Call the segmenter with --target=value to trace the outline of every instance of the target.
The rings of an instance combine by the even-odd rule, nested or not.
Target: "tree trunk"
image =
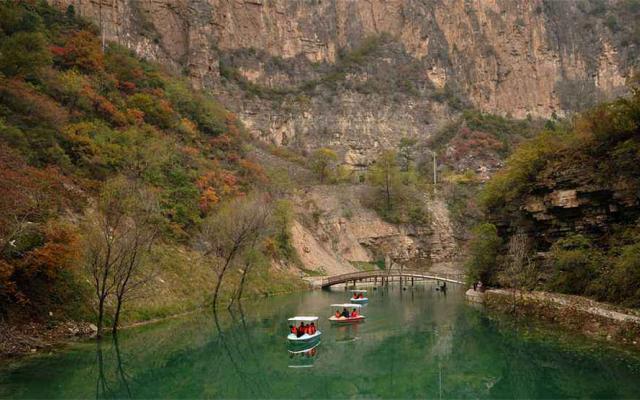
[[[98,339],[102,338],[103,333],[104,317],[104,305],[105,299],[106,298],[102,297],[99,300],[98,311],[97,328],[97,332],[96,336]]]
[[[119,322],[119,318],[121,310],[122,303],[122,299],[121,297],[117,297],[117,302],[115,314],[114,313],[114,318],[112,328],[112,333],[115,335],[117,332]]]
[[[224,269],[218,276],[218,281],[217,279],[216,285],[214,290],[213,303],[213,307],[215,308],[217,304],[217,300],[218,298],[219,292],[223,278],[224,274]]]
[[[246,277],[248,273],[248,270],[245,266],[245,270],[243,272],[239,286],[238,292],[236,297],[239,302],[241,298],[243,291],[246,278]]]

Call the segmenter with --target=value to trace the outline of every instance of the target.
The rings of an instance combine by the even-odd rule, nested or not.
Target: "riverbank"
[[[94,324],[86,322],[66,321],[62,322],[31,322],[23,324],[14,325],[0,324],[0,360],[16,358],[30,354],[34,354],[49,351],[54,348],[70,342],[90,338],[96,336],[97,328]]]
[[[68,320],[66,321],[34,321],[18,324],[0,324],[0,360],[16,360],[26,356],[51,351],[76,341],[94,338],[97,332],[95,324],[89,322]],[[201,304],[174,313],[153,318],[128,321],[119,328],[124,330],[162,322],[171,319],[182,317],[205,309],[206,304]],[[263,293],[262,297],[269,297],[293,293],[303,290],[303,287],[298,286],[293,290],[286,290]],[[221,304],[221,308],[226,308],[228,304]],[[307,289],[314,289],[310,284]]]
[[[489,311],[512,313],[519,316],[532,317],[550,322],[570,331],[579,333],[598,340],[603,340],[635,348],[640,350],[640,311],[615,306],[610,304],[602,303],[583,297],[536,291],[532,292],[513,291],[502,289],[492,289],[484,292],[481,300]],[[470,288],[471,293],[466,296],[472,301],[479,302],[479,296]]]

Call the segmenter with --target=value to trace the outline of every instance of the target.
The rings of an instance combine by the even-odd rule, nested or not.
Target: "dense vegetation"
[[[135,197],[120,198],[107,190],[113,181],[143,189],[145,201],[152,199],[155,232],[152,253],[147,255],[150,264],[169,265],[167,252],[191,265],[193,276],[199,276],[194,263],[207,264],[194,250],[194,235],[199,232],[204,221],[218,214],[229,202],[247,195],[252,190],[266,186],[268,175],[261,166],[247,158],[244,129],[235,116],[214,100],[192,89],[188,83],[164,71],[156,65],[142,61],[120,46],[109,44],[103,49],[95,27],[74,15],[73,6],[62,14],[41,1],[5,1],[0,6],[0,194],[0,318],[53,314],[67,316],[85,315],[90,289],[81,266],[86,264],[87,250],[83,243],[90,234],[86,226],[93,216],[125,215],[130,226],[137,226],[130,203]],[[271,256],[279,256],[280,249],[290,250],[284,228],[273,222],[276,233],[265,232],[265,241],[272,236]],[[267,259],[251,255],[262,266],[268,265]],[[186,297],[190,295],[188,287],[183,287]]]
[[[505,167],[490,180],[482,192],[482,200],[490,221],[498,224],[503,238],[497,241],[496,229],[486,224],[476,232],[469,266],[475,278],[484,278],[487,283],[497,285],[506,283],[501,278],[501,271],[510,271],[513,277],[513,263],[520,265],[519,270],[528,269],[526,283],[521,286],[540,287],[565,293],[584,295],[633,307],[640,307],[640,226],[637,195],[640,185],[640,89],[631,89],[630,96],[599,105],[566,124],[556,124],[520,146],[508,159]],[[560,177],[564,188],[581,187],[594,187],[599,196],[596,201],[610,201],[617,206],[600,211],[603,215],[612,212],[620,213],[621,217],[603,229],[591,220],[576,223],[573,229],[563,233],[549,245],[534,235],[527,240],[514,243],[513,237],[524,235],[542,222],[528,222],[522,210],[526,197],[550,182],[556,182]],[[544,260],[532,256],[535,251],[545,251],[549,255]],[[493,260],[486,260],[487,248],[492,248]],[[530,279],[531,269],[536,273],[536,279]],[[596,227],[589,229],[590,224]]]
[[[545,126],[552,127],[559,122],[554,119],[545,121],[528,118],[520,120],[481,112],[468,108],[455,119],[437,131],[424,145],[429,151],[420,150],[422,156],[417,158],[417,168],[419,173],[428,178],[433,174],[431,150],[437,152],[438,164],[439,187],[447,203],[457,236],[463,238],[468,236],[475,224],[479,223],[483,215],[478,200],[478,194],[483,183],[492,174],[501,168],[505,160],[520,143],[534,136],[536,132]]]

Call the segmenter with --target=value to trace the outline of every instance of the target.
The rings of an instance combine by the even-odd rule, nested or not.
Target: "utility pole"
[[[436,152],[432,150],[428,150],[432,153],[433,161],[433,188],[434,194],[436,193],[437,175],[437,167]]]
[[[436,158],[436,154],[433,150],[432,152],[433,158],[433,180],[434,188],[437,182],[437,167]]]
[[[105,35],[103,23],[102,4],[102,0],[99,0],[99,22],[101,34],[102,49],[103,53],[105,49]]]

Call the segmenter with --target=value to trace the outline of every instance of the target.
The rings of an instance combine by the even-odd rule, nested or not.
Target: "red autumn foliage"
[[[83,89],[83,96],[87,98],[91,103],[95,111],[101,116],[105,117],[117,126],[123,126],[127,124],[128,120],[127,116],[119,110],[106,98],[98,93],[89,85],[85,85]]]
[[[17,114],[27,115],[32,119],[40,123],[44,122],[52,126],[60,126],[66,123],[69,116],[67,110],[58,103],[49,97],[40,93],[30,85],[23,81],[18,79],[0,79],[0,96],[3,100],[4,105],[8,106]]]
[[[72,266],[77,256],[78,235],[66,226],[52,223],[47,226],[45,230],[45,244],[33,250],[26,255],[22,262],[22,269],[27,278],[33,278],[39,274],[49,280],[55,279],[61,271]]]
[[[201,211],[206,213],[219,201],[221,197],[229,197],[242,195],[240,188],[238,179],[233,172],[223,169],[218,168],[207,172],[196,180],[196,185],[199,189],[201,193],[200,202]]]
[[[229,135],[225,134],[220,135],[215,137],[212,137],[209,142],[211,146],[217,149],[224,150],[222,151],[227,150],[232,147],[233,143],[232,139]]]
[[[124,92],[128,94],[134,93],[137,87],[135,83],[127,81],[119,81],[117,84],[118,88]]]
[[[262,166],[252,161],[245,159],[241,159],[237,162],[241,169],[240,172],[241,176],[246,180],[253,181],[257,181],[265,183],[269,180],[268,179],[265,171]]]
[[[62,64],[67,67],[76,67],[84,71],[91,72],[100,71],[104,69],[104,56],[102,52],[101,45],[97,36],[90,32],[82,30],[73,33],[67,40],[64,47],[53,46],[51,50],[55,57],[57,57]]]
[[[64,187],[70,183],[60,174],[56,168],[51,167],[39,169],[28,166],[16,153],[0,142],[0,194],[0,240],[0,244],[18,227],[14,226],[21,222],[40,222],[63,207],[70,205],[71,193]]]
[[[504,144],[499,140],[487,133],[479,131],[473,131],[466,127],[462,127],[450,143],[446,156],[446,161],[455,162],[467,157],[485,156],[491,152],[496,152],[504,148]]]
[[[126,109],[125,114],[126,112],[126,118],[129,123],[136,125],[140,125],[144,123],[144,113],[138,109],[133,108],[135,109]]]
[[[71,207],[72,195],[67,188],[71,184],[54,168],[39,169],[28,166],[17,154],[0,143],[0,222],[0,313],[6,313],[10,304],[30,304],[34,302],[41,304],[47,303],[50,297],[60,298],[54,287],[61,271],[70,266],[75,254],[75,235],[67,228],[47,222],[52,216],[59,214],[62,208]],[[34,237],[34,235],[43,237],[43,243],[35,242],[25,245],[24,237]]]

